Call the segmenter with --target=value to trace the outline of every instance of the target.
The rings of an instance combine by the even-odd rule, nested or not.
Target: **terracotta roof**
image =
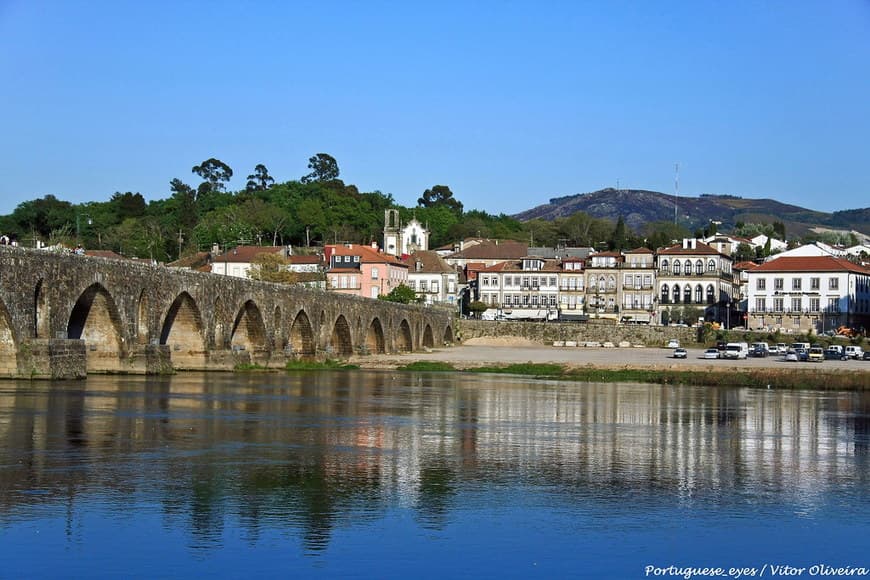
[[[623,252],[625,254],[654,254],[654,252],[648,248],[644,247],[640,247],[632,250],[628,250]]]
[[[455,271],[443,258],[433,251],[419,251],[412,254],[405,259],[406,266],[408,265],[410,272],[436,273],[451,272]],[[415,269],[418,262],[421,264],[420,270]]]
[[[721,255],[719,252],[710,246],[702,242],[696,242],[696,248],[685,248],[680,244],[659,250],[658,255]]]
[[[252,263],[254,257],[260,254],[267,253],[280,253],[284,252],[284,247],[280,246],[238,246],[233,249],[228,251],[213,258],[213,262],[230,263]]]
[[[109,250],[87,250],[83,253],[87,256],[92,257],[96,257],[108,259],[123,260],[127,260],[127,258],[121,255]]]
[[[806,256],[802,257],[783,257],[764,263],[756,268],[751,272],[838,272],[847,271],[861,274],[870,275],[870,270],[848,260],[831,256]]]
[[[406,267],[408,266],[397,258],[391,255],[376,250],[367,245],[355,244],[351,244],[349,247],[345,245],[331,245],[326,247],[330,250],[330,256],[334,255],[345,256],[360,256],[360,263],[385,263],[397,266]]]
[[[453,258],[459,258],[480,260],[499,259],[509,260],[522,258],[526,256],[528,252],[528,245],[524,243],[511,240],[495,241],[487,240],[466,248],[462,251],[449,255]]]
[[[732,267],[735,270],[752,270],[756,269],[759,265],[754,262],[750,261],[742,261],[734,264]]]
[[[560,264],[555,260],[543,260],[544,264],[543,268],[539,270],[522,270],[522,262],[513,261],[505,262],[500,262],[482,270],[482,272],[505,272],[529,275],[533,275],[539,272],[543,272],[547,273],[560,271]]]
[[[179,259],[168,264],[169,267],[200,269],[207,264],[211,256],[209,252],[197,252],[197,253],[179,258]]]

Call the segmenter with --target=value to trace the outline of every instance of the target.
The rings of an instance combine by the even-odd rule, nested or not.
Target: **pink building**
[[[408,277],[408,266],[393,256],[381,252],[375,247],[353,244],[344,245],[326,245],[325,254],[328,265],[326,273],[328,290],[337,292],[371,298],[376,298],[380,295],[388,294],[401,283],[407,285]]]

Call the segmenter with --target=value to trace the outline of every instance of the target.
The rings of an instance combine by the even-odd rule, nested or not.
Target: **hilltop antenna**
[[[674,206],[674,224],[677,225],[677,203],[679,192],[679,161],[675,165],[675,183]]]

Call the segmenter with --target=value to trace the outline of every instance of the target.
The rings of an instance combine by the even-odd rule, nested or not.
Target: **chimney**
[[[371,244],[371,248],[376,251],[380,250],[379,249],[379,247],[377,241],[372,241]]]
[[[213,243],[212,249],[211,251],[213,255],[217,255],[220,254],[220,249],[219,245],[215,243],[214,245]]]

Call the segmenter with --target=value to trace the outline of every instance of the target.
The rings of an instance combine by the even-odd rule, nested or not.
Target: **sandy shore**
[[[555,347],[508,339],[476,339],[468,344],[422,352],[399,354],[373,355],[354,357],[351,362],[365,368],[395,368],[417,361],[432,361],[447,362],[460,369],[516,363],[556,363],[574,367],[588,367],[617,369],[634,368],[683,370],[720,370],[724,372],[732,372],[740,368],[766,368],[864,372],[870,373],[870,361],[853,360],[845,361],[827,360],[821,363],[796,362],[786,362],[779,356],[741,360],[711,360],[703,358],[703,348],[688,348],[688,357],[684,359],[673,359],[671,349],[650,347],[638,348],[609,348]]]

